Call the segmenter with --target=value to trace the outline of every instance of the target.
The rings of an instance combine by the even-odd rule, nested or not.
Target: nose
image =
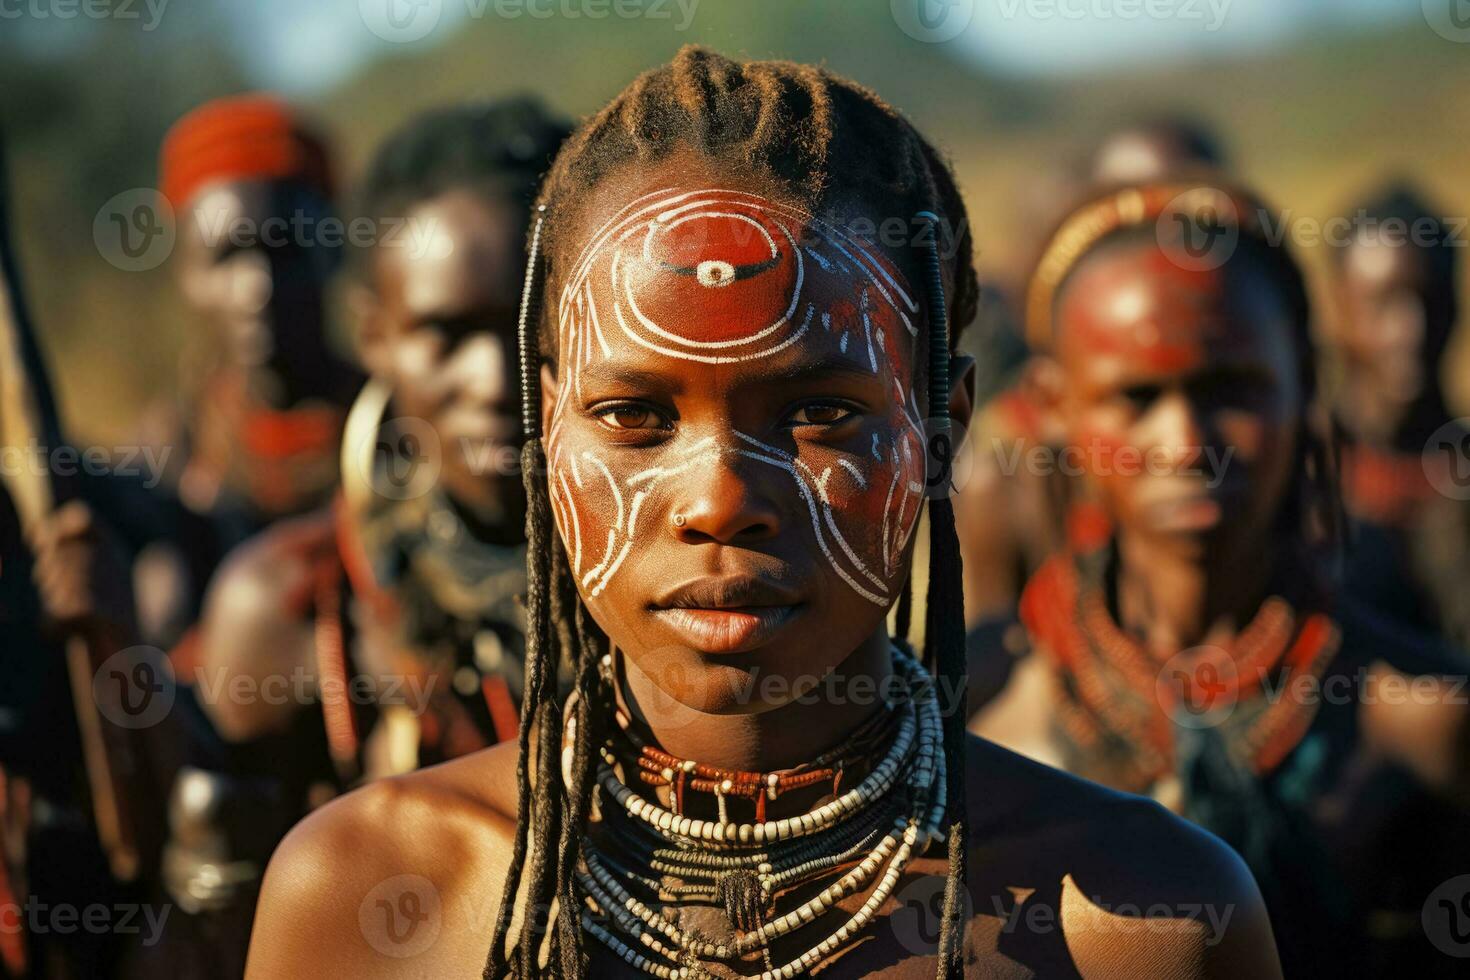
[[[714,544],[732,545],[749,544],[774,538],[781,530],[780,513],[767,489],[772,478],[788,478],[771,464],[748,458],[735,451],[726,450],[706,465],[697,466],[673,478],[675,488],[670,515],[672,531],[679,541],[689,544]]]
[[[1148,419],[1150,443],[1166,452],[1175,470],[1194,466],[1203,457],[1206,428],[1202,421],[1201,407],[1184,391],[1176,389],[1164,393],[1155,403]]]

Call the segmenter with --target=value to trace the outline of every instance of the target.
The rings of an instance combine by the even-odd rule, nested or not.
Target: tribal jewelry
[[[1028,585],[1022,603],[1022,619],[1057,668],[1066,695],[1058,703],[1057,722],[1061,735],[1082,758],[1075,769],[1085,775],[1143,793],[1175,774],[1175,729],[1163,670],[1165,666],[1116,625],[1100,588],[1084,580],[1073,556],[1060,556],[1045,564]],[[1229,710],[1214,726],[1222,733],[1228,753],[1243,770],[1263,775],[1275,769],[1304,736],[1316,714],[1316,699],[1267,698],[1261,688],[1270,675],[1321,677],[1337,652],[1341,634],[1330,618],[1319,612],[1301,618],[1285,599],[1270,596],[1236,638],[1227,657],[1231,668],[1211,675],[1209,695]]]
[[[946,806],[941,716],[931,678],[911,655],[895,648],[894,665],[911,695],[857,732],[840,747],[798,770],[775,774],[731,773],[676,758],[646,744],[620,758],[617,734],[603,748],[598,774],[604,833],[587,842],[578,880],[587,904],[582,916],[586,931],[636,969],[661,978],[710,977],[707,964],[761,954],[766,962],[762,980],[781,980],[800,975],[859,935],[890,897],[906,865],[941,833]],[[731,822],[723,809],[720,820],[693,819],[639,796],[624,780],[623,769],[658,777],[648,785],[669,785],[684,777],[684,788],[755,799],[759,815],[754,823]],[[879,759],[859,784],[803,815],[764,821],[762,801],[798,785],[817,785],[860,758]],[[789,962],[776,966],[768,949],[774,940],[824,921],[840,900],[874,886],[863,905]],[[679,925],[677,911],[694,905],[723,906],[736,933],[720,940]],[[775,910],[775,902],[799,889],[802,897],[791,909]],[[670,763],[653,773],[648,764],[662,761]]]

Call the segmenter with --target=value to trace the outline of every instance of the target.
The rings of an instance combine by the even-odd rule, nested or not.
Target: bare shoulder
[[[1013,949],[1055,947],[1059,939],[1082,976],[1144,975],[1171,978],[1280,975],[1271,929],[1256,884],[1242,860],[1218,838],[1182,820],[1151,800],[1111,790],[1040,764],[973,736],[969,743],[970,882],[978,916],[997,915]]]
[[[201,691],[241,692],[235,696],[205,697],[204,705],[214,724],[228,739],[243,740],[281,728],[298,706],[293,699],[249,696],[269,683],[293,682],[296,674],[313,670],[311,624],[304,605],[311,595],[312,556],[331,544],[333,533],[330,512],[325,511],[276,523],[232,551],[216,574],[207,593],[198,635],[201,676],[193,679]]]
[[[267,870],[251,942],[248,978],[347,976],[368,977],[479,975],[489,946],[515,833],[516,744],[507,743],[431,768],[373,783],[331,802],[298,824],[279,846]]]

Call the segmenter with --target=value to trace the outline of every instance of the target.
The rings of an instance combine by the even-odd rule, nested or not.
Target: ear
[[[1058,361],[1046,354],[1037,354],[1030,357],[1022,369],[1017,385],[1029,401],[1037,408],[1039,416],[1039,438],[1047,445],[1058,446],[1065,442],[1068,428],[1067,419],[1069,410],[1064,373]]]
[[[373,290],[359,281],[354,281],[345,289],[345,303],[353,329],[354,344],[359,360],[371,375],[382,378],[389,375],[390,357],[388,347],[388,332],[381,303]]]
[[[543,364],[540,371],[541,407],[541,421],[540,430],[543,435],[548,432],[551,424],[552,413],[556,404],[559,389],[557,377],[550,364]]]

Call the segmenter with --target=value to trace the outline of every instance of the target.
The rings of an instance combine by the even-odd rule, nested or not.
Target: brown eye
[[[796,425],[832,425],[845,420],[855,413],[840,405],[832,404],[813,404],[798,409],[791,418]]]
[[[663,428],[663,420],[658,414],[649,408],[633,405],[621,405],[608,408],[598,413],[600,419],[612,428],[621,429],[640,429]]]

